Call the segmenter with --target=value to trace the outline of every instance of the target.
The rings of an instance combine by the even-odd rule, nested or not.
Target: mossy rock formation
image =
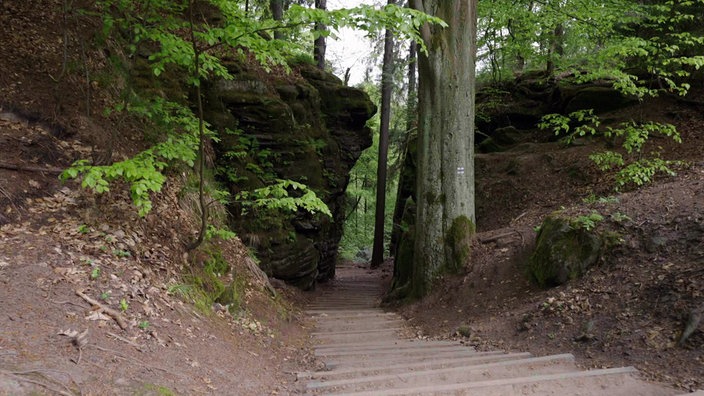
[[[585,273],[588,268],[598,262],[603,246],[602,238],[593,231],[589,231],[573,223],[570,219],[552,215],[544,220],[537,238],[535,250],[529,261],[529,272],[532,278],[542,287],[548,287],[560,285],[570,280],[578,278]]]
[[[232,194],[262,187],[273,179],[288,179],[306,184],[327,204],[333,215],[333,219],[300,211],[294,215],[273,211],[253,211],[243,215],[240,204],[231,205],[232,227],[257,254],[267,274],[308,290],[317,282],[333,278],[344,217],[344,195],[349,179],[349,172],[363,151],[372,144],[371,132],[365,125],[377,110],[364,91],[344,86],[337,77],[305,64],[299,66],[290,74],[269,74],[239,63],[227,65],[235,79],[228,81],[216,81],[205,88],[205,118],[215,129],[237,131],[234,135],[222,133],[223,139],[216,145],[217,155],[216,166],[223,182]],[[243,150],[243,140],[254,146]]]

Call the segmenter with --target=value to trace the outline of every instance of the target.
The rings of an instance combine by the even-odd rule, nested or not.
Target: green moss
[[[472,330],[470,326],[466,324],[462,324],[457,328],[456,333],[461,336],[467,338],[471,337],[472,334]]]
[[[177,394],[169,388],[163,386],[152,384],[145,384],[142,388],[135,393],[135,395],[140,396],[174,396]]]
[[[234,315],[240,312],[243,308],[243,300],[246,283],[245,279],[240,276],[235,276],[231,283],[225,286],[223,292],[214,300],[217,302],[228,307],[229,312]]]
[[[446,233],[444,238],[446,253],[446,266],[445,270],[455,273],[464,267],[469,259],[471,252],[471,238],[476,230],[474,223],[466,216],[462,215],[455,218]]]
[[[401,286],[409,282],[411,279],[413,267],[413,262],[415,239],[415,230],[413,226],[410,226],[407,231],[403,235],[398,249],[398,253],[395,259],[395,277],[394,282]]]
[[[216,246],[206,245],[201,248],[201,253],[205,253],[208,257],[199,263],[196,258],[191,265],[191,272],[184,277],[184,284],[172,286],[169,291],[189,300],[201,313],[208,314],[212,312],[212,306],[214,302],[220,302],[224,305],[233,304],[239,311],[241,304],[241,296],[243,292],[245,282],[235,277],[232,283],[226,285],[220,277],[232,271],[230,265]],[[223,303],[219,300],[228,300]]]
[[[572,219],[549,216],[544,222],[538,235],[535,249],[530,258],[528,267],[531,278],[542,287],[549,287],[559,285],[579,277],[591,266],[597,262],[603,246],[602,239],[599,235],[583,228],[573,226]]]
[[[230,272],[230,265],[225,259],[222,254],[221,250],[214,250],[209,254],[210,258],[206,261],[204,267],[204,271],[212,274],[219,275],[224,275]]]

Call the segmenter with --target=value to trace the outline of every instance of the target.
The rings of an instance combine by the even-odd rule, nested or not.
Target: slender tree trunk
[[[408,70],[407,74],[408,86],[406,112],[406,138],[400,150],[403,156],[400,162],[401,168],[393,217],[393,227],[390,244],[390,254],[396,258],[402,232],[401,223],[406,200],[414,193],[415,181],[409,179],[416,174],[414,169],[412,173],[408,168],[413,164],[408,157],[412,154],[408,152],[410,138],[416,128],[418,119],[417,114],[417,88],[416,77],[417,55],[417,43],[411,42],[409,47],[408,64]]]
[[[323,70],[325,67],[326,41],[326,39],[323,33],[327,28],[324,24],[316,23],[315,25],[315,29],[320,35],[315,39],[314,44],[314,58],[319,69]],[[315,5],[317,9],[325,10],[326,6],[327,0],[315,0]]]
[[[283,20],[284,0],[270,0],[270,9],[272,14],[272,18],[277,21]],[[283,33],[278,29],[274,31],[274,38],[278,40],[284,39]]]
[[[388,28],[385,33],[383,65],[382,64],[381,96],[380,133],[379,140],[375,219],[374,240],[371,267],[375,268],[381,265],[384,259],[384,234],[386,198],[387,168],[387,164],[389,140],[389,131],[391,108],[391,98],[393,87],[394,57],[394,52],[393,33]],[[388,4],[395,4],[395,0],[388,0]]]
[[[196,85],[197,106],[199,125],[198,162],[197,164],[199,185],[199,204],[201,219],[200,229],[197,236],[196,240],[187,246],[188,251],[195,249],[203,243],[207,229],[208,213],[208,206],[206,202],[204,187],[205,152],[204,147],[205,143],[204,120],[204,113],[202,99],[200,69],[200,59],[201,51],[198,45],[195,34],[193,8],[193,0],[189,0],[189,16],[190,38],[194,54],[194,76],[198,81]]]
[[[445,28],[427,25],[423,27],[423,37],[428,47],[428,54],[419,56],[419,125],[416,228],[411,293],[417,297],[428,293],[432,281],[443,271],[456,271],[464,266],[469,258],[470,239],[473,232],[475,219],[473,146],[474,142],[474,90],[476,42],[476,0],[413,0],[413,7],[442,19],[450,25]]]

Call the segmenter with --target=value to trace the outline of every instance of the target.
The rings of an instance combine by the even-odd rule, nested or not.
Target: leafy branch
[[[571,113],[566,116],[558,114],[550,114],[543,117],[537,127],[543,129],[552,129],[556,135],[565,135],[564,139],[567,144],[571,144],[577,136],[601,136],[605,138],[620,141],[620,145],[626,153],[627,157],[620,153],[609,150],[591,154],[589,158],[594,162],[598,169],[604,172],[614,170],[618,170],[615,176],[617,190],[630,184],[640,187],[651,182],[656,174],[674,175],[673,167],[682,165],[681,161],[662,160],[657,152],[651,154],[651,158],[643,158],[642,150],[652,135],[656,134],[669,138],[678,143],[683,142],[674,125],[652,122],[637,123],[633,121],[620,123],[617,128],[608,127],[602,133],[598,128],[601,122],[591,109]],[[574,123],[579,124],[572,129]]]

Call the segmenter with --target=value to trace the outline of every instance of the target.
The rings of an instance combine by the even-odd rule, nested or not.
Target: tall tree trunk
[[[325,67],[326,41],[326,39],[323,33],[327,28],[325,24],[319,23],[315,23],[315,29],[319,35],[314,42],[314,58],[319,69],[323,70]],[[326,6],[327,0],[315,0],[315,7],[318,9],[325,10]]]
[[[415,186],[415,169],[411,172],[409,168],[412,164],[410,156],[412,154],[408,151],[410,139],[417,125],[417,88],[416,77],[417,55],[417,43],[411,42],[409,48],[407,77],[408,85],[406,111],[406,138],[400,150],[403,156],[400,162],[401,168],[393,217],[393,226],[390,244],[390,254],[396,258],[401,236],[403,232],[401,224],[406,200],[414,194]]]
[[[391,99],[393,84],[394,62],[394,52],[393,33],[388,28],[385,33],[384,50],[381,84],[381,102],[380,129],[378,153],[377,182],[374,237],[373,250],[371,264],[371,268],[377,268],[382,264],[384,257],[384,234],[386,198],[387,168],[387,164],[389,140],[389,131],[391,108]],[[388,4],[395,4],[395,0],[388,0]]]
[[[270,0],[270,9],[272,14],[272,18],[277,21],[281,21],[283,18],[284,0]],[[282,40],[284,36],[282,32],[278,29],[274,31],[274,38],[278,40]]]
[[[428,47],[428,53],[419,57],[419,125],[416,229],[411,286],[411,294],[421,296],[429,291],[432,280],[444,271],[456,271],[466,265],[470,252],[470,238],[474,231],[475,217],[474,186],[474,119],[476,32],[476,0],[413,0],[413,7],[442,19],[450,25],[446,28],[425,25],[422,29],[423,37]]]

